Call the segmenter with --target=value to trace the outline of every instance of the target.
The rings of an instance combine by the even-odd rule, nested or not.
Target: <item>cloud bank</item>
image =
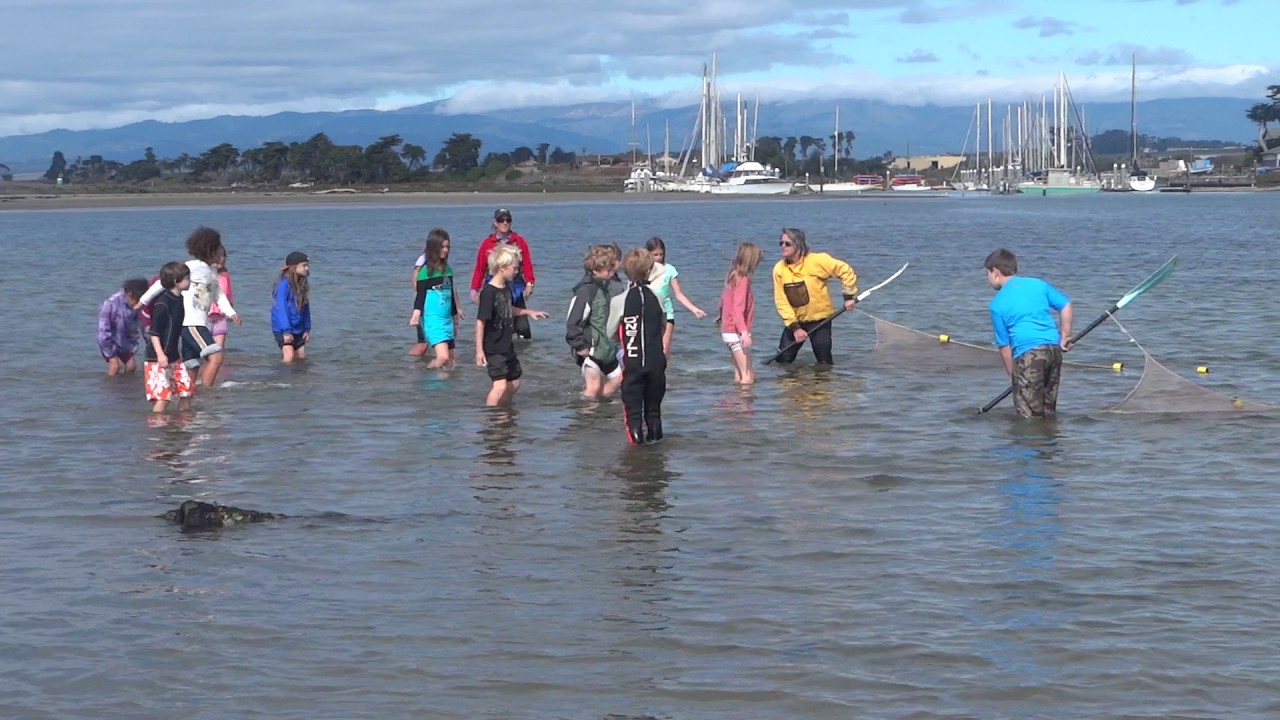
[[[6,61],[0,68],[0,135],[113,126],[146,119],[180,121],[218,115],[392,107],[446,97],[445,111],[461,112],[632,98],[656,87],[664,104],[696,103],[697,75],[715,51],[723,87],[782,94],[789,98],[851,96],[913,103],[968,103],[990,95],[1010,99],[1040,92],[1053,78],[1040,67],[1016,77],[995,77],[1018,68],[984,57],[980,66],[960,68],[951,61],[977,62],[975,45],[936,46],[905,39],[895,53],[864,53],[863,42],[898,32],[909,34],[994,21],[1018,35],[1067,36],[1080,27],[1073,21],[1039,16],[1040,4],[1024,0],[551,0],[536,3],[519,0],[277,0],[7,0],[4,11]],[[1187,52],[1158,46],[1152,58],[1179,67],[1143,83],[1144,95],[1255,94],[1269,70],[1259,65],[1196,67]],[[1126,47],[1081,47],[1062,62],[1088,66],[1098,74],[1072,79],[1078,93],[1110,92],[1121,84]]]

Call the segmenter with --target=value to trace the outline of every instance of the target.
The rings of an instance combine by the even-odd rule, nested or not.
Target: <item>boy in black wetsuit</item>
[[[666,323],[666,315],[661,301],[648,287],[647,280],[654,263],[652,255],[645,249],[634,249],[629,252],[622,263],[629,282],[626,292],[611,299],[608,326],[609,333],[618,338],[622,351],[623,378],[621,388],[625,422],[630,444],[660,441],[663,437],[661,413],[661,404],[666,388],[666,361],[662,341]]]

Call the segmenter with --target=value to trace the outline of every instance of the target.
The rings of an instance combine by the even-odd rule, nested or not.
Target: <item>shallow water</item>
[[[530,239],[539,276],[531,305],[552,312],[521,351],[527,379],[512,411],[481,408],[487,384],[464,328],[458,371],[440,374],[407,357],[410,267],[428,228],[441,224],[454,235],[455,266],[467,269],[490,216],[483,209],[435,207],[266,207],[0,213],[4,323],[0,472],[0,717],[108,717],[877,718],[1276,717],[1280,596],[1273,435],[1280,426],[1272,415],[1120,415],[1104,412],[1137,383],[1142,354],[1110,323],[1097,329],[1072,357],[1135,369],[1068,374],[1056,423],[1017,422],[1009,406],[977,418],[972,411],[1002,389],[999,369],[938,371],[905,356],[872,354],[872,323],[856,313],[837,321],[835,369],[763,367],[756,388],[737,390],[715,327],[680,310],[662,445],[627,448],[617,405],[580,402],[561,322],[586,243],[664,236],[686,292],[714,316],[720,281],[738,240],[760,242],[772,263],[779,227],[804,227],[813,247],[850,260],[867,288],[909,260],[913,267],[862,306],[887,320],[981,344],[989,341],[983,256],[998,245],[1016,250],[1027,274],[1043,275],[1072,295],[1081,327],[1175,252],[1184,263],[1171,279],[1123,310],[1121,322],[1155,356],[1191,381],[1230,394],[1280,404],[1280,310],[1270,295],[1279,195],[558,204],[513,208],[517,229]],[[244,326],[231,328],[225,386],[202,395],[191,415],[149,419],[139,379],[106,380],[92,342],[96,307],[122,280],[184,257],[182,238],[200,222],[223,231]],[[297,248],[311,255],[315,332],[307,364],[280,367],[269,329],[269,289],[282,257]],[[155,516],[189,497],[288,514],[285,521],[186,536]],[[766,265],[756,274],[760,342],[777,336]]]

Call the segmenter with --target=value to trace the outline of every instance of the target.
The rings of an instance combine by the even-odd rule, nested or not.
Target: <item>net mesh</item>
[[[1144,355],[1143,372],[1138,382],[1121,401],[1106,411],[1117,413],[1212,413],[1221,412],[1244,413],[1277,411],[1280,407],[1238,398],[1203,387],[1179,375],[1157,361],[1115,318],[1110,318]],[[905,354],[911,356],[911,366],[944,371],[999,368],[998,352],[993,348],[951,339],[945,335],[930,334],[888,321],[858,310],[875,323],[876,339],[872,354],[877,361],[898,363]],[[1064,367],[1082,369],[1113,369],[1110,365],[1064,361]]]
[[[1280,407],[1249,401],[1205,388],[1177,374],[1159,362],[1113,317],[1113,321],[1140,349],[1144,357],[1144,369],[1138,383],[1119,403],[1107,410],[1117,413],[1210,413],[1224,412],[1239,413],[1276,411]]]
[[[888,321],[865,312],[858,311],[875,322],[876,341],[872,356],[882,361],[895,360],[905,354],[910,354],[913,365],[924,365],[932,369],[954,370],[973,369],[993,370],[1001,367],[997,351],[993,348],[953,339],[946,335],[930,334]],[[1065,361],[1063,366],[1084,369],[1112,369],[1109,365],[1093,364]]]

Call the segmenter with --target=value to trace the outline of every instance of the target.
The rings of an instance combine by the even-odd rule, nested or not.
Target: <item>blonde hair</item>
[[[496,246],[489,252],[487,257],[488,271],[490,275],[495,275],[503,268],[514,265],[518,265],[521,261],[522,257],[520,251],[511,245],[501,244]]]
[[[613,248],[606,245],[595,245],[588,248],[583,260],[584,269],[588,272],[593,272],[606,269],[612,271],[616,262],[616,256]]]
[[[623,262],[625,273],[632,282],[638,284],[646,284],[650,273],[655,263],[653,256],[647,249],[637,248],[628,252]]]
[[[743,242],[739,246],[726,278],[725,284],[729,285],[737,278],[751,278],[762,258],[762,249],[756,244],[749,242]]]

